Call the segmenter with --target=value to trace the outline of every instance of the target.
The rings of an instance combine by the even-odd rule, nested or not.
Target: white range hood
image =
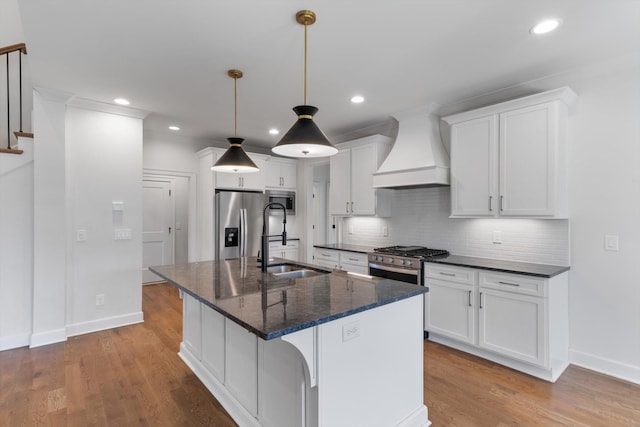
[[[373,175],[373,188],[393,188],[450,185],[449,167],[450,163],[448,154],[445,150],[440,137],[439,124],[439,117],[434,114],[438,104],[432,104],[426,107],[422,107],[392,115],[398,120],[399,128],[396,140],[389,154],[377,171]]]

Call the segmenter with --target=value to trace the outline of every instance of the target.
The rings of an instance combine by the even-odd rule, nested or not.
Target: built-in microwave
[[[285,206],[288,215],[295,215],[296,208],[295,191],[289,191],[269,190],[267,191],[269,203],[275,202],[280,203]],[[270,210],[270,215],[281,215],[283,210],[273,206]]]

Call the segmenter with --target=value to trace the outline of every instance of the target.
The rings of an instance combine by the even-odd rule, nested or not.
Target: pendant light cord
[[[307,32],[308,24],[305,23],[304,28],[304,101],[303,105],[307,105]]]
[[[234,77],[234,137],[237,137],[237,77]]]

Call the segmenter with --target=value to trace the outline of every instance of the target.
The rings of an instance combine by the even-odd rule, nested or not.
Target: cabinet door
[[[330,209],[332,215],[348,215],[351,211],[351,160],[350,149],[340,151],[335,155],[330,158],[330,180],[331,184],[330,191]]]
[[[243,174],[230,173],[226,173],[216,172],[216,188],[220,188],[241,189],[242,187],[242,178]]]
[[[258,386],[258,368],[257,337],[243,328],[233,322],[229,321],[225,323],[225,334],[226,338],[225,357],[226,361],[225,368],[225,386],[252,415],[256,416],[257,412],[258,398],[257,394]]]
[[[374,215],[376,211],[375,189],[373,189],[373,174],[377,169],[377,147],[374,144],[355,147],[351,149],[351,203],[351,213],[355,215]]]
[[[492,216],[496,214],[499,207],[499,200],[497,200],[498,141],[497,130],[497,116],[493,115],[452,125],[451,170],[451,212],[452,216]]]
[[[500,195],[502,199],[501,215],[518,216],[553,216],[554,210],[555,154],[556,140],[557,136],[556,103],[548,103],[501,113],[500,118]]]
[[[262,160],[252,159],[256,165],[260,168],[260,171],[252,173],[237,174],[235,173],[226,173],[216,172],[216,188],[223,188],[245,190],[264,190],[265,186],[265,164]]]
[[[288,189],[295,190],[297,185],[297,165],[294,163],[282,163],[280,166],[280,174],[282,181],[281,187]]]
[[[478,346],[520,360],[542,366],[547,366],[546,353],[546,345],[547,337],[545,332],[546,318],[546,300],[542,298],[500,291],[481,287],[479,298],[479,323]]]
[[[218,380],[224,383],[225,349],[225,317],[206,305],[202,305],[202,363]]]
[[[426,283],[430,291],[425,295],[425,330],[470,344],[475,344],[476,328],[474,301],[476,301],[476,287],[454,283],[429,279]]]
[[[282,185],[281,164],[276,161],[271,160],[266,162],[264,171],[265,183],[267,187],[271,187],[280,188]]]
[[[202,340],[201,317],[201,303],[193,297],[183,292],[183,343],[192,354],[199,360],[201,360],[202,354]]]

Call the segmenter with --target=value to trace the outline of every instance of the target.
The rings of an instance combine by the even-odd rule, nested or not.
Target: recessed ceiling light
[[[530,32],[537,35],[544,34],[548,33],[556,29],[560,25],[560,20],[553,18],[555,19],[550,19],[544,20],[540,22],[531,28]]]
[[[360,103],[364,102],[364,97],[359,95],[356,95],[352,97],[351,100],[352,103]]]
[[[127,99],[121,98],[118,98],[114,99],[114,102],[120,105],[129,105],[130,103]]]
[[[279,130],[275,128],[273,128],[269,130],[269,134],[274,135],[275,135],[279,134]]]
[[[179,131],[180,129],[180,127],[173,125],[172,125],[167,128],[173,131]]]

